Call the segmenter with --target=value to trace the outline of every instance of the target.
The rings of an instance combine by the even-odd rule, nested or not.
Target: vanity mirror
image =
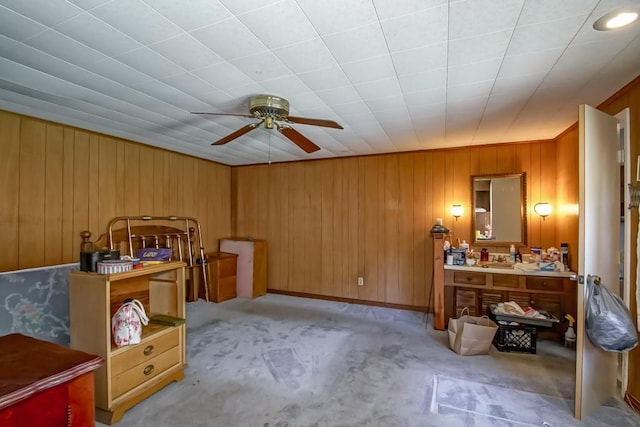
[[[472,232],[473,242],[478,245],[492,246],[527,245],[526,200],[526,173],[517,174],[472,176],[472,199],[473,203],[472,218]]]

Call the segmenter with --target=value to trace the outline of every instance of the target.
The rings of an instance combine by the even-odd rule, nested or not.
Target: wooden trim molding
[[[409,305],[388,303],[357,299],[314,294],[307,293],[268,288],[267,293],[284,295],[307,298],[318,299],[330,301],[341,302],[352,304],[359,304],[364,305],[398,309],[407,310],[426,313],[426,307]]]

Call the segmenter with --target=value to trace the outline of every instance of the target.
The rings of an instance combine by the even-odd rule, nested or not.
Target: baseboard
[[[423,306],[416,306],[373,301],[348,298],[338,297],[291,291],[267,288],[267,292],[269,293],[301,297],[348,303],[382,307],[401,309],[426,313],[427,312],[427,308]]]

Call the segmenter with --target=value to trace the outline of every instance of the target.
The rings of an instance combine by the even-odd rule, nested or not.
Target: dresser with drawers
[[[531,306],[536,309],[546,311],[562,321],[565,314],[569,314],[576,318],[577,305],[576,282],[571,278],[576,274],[569,272],[547,272],[539,271],[525,272],[512,269],[506,269],[458,266],[444,266],[444,303],[445,319],[458,318],[463,307],[468,307],[470,315],[479,316],[487,314],[491,305],[507,301],[514,301],[524,308]],[[566,329],[566,323],[559,322],[550,329],[540,329],[544,335],[561,340]]]
[[[174,326],[150,323],[142,328],[142,338],[140,343],[119,348],[113,342],[111,331],[111,318],[125,300],[131,298],[140,300],[149,316],[160,314],[185,319],[185,262],[167,262],[121,273],[104,275],[74,270],[70,276],[69,292],[70,298],[71,347],[101,356],[106,363],[95,371],[95,390],[96,420],[106,424],[113,424],[121,419],[125,411],[173,381],[183,380],[186,363],[184,323]]]

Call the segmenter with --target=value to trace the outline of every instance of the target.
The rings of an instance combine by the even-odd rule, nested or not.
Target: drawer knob
[[[466,280],[469,282],[473,281],[472,280],[472,277],[467,276]]]
[[[153,353],[154,347],[153,345],[149,345],[143,350],[143,354],[146,356],[147,356]]]
[[[150,375],[154,370],[154,365],[147,365],[144,369],[143,373],[145,374],[143,375]]]

